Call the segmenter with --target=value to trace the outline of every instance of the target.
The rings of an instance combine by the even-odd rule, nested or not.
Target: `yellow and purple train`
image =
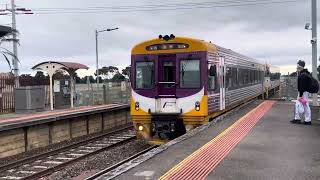
[[[280,85],[280,76],[279,69],[265,64],[259,63],[253,59],[230,50],[202,40],[195,39],[184,37],[176,37],[173,35],[160,36],[154,39],[137,44],[132,50],[131,63],[131,82],[132,86],[131,103],[131,114],[133,123],[137,133],[138,138],[146,139],[149,143],[158,144],[165,142],[185,133],[201,125],[206,123],[212,118],[250,99],[260,96],[270,90],[278,89]]]

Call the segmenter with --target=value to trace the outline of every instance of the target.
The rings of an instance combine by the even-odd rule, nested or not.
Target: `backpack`
[[[307,92],[312,93],[318,93],[319,89],[319,83],[315,78],[310,75],[311,81],[312,82],[308,89],[310,90]]]

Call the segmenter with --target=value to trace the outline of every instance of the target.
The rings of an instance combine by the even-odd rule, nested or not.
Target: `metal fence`
[[[75,89],[76,87],[75,100],[75,106],[79,106],[96,105],[116,103],[121,104],[128,104],[130,101],[130,97],[131,87],[129,82],[125,82],[117,83],[109,82],[111,83],[99,84],[99,87],[97,87],[97,84],[76,84]],[[13,77],[7,76],[0,76],[0,114],[14,112],[15,108],[14,87],[11,82]],[[48,85],[44,85],[45,93],[45,99],[44,97],[46,109],[50,109],[50,89]]]
[[[282,98],[284,98],[289,101],[294,100],[296,100],[298,95],[297,84],[297,77],[281,77],[281,94]],[[320,94],[318,91],[318,100],[320,103]],[[312,99],[311,94],[309,94],[309,98]]]
[[[130,95],[131,87],[129,82],[124,82],[118,83],[110,82],[105,84],[100,84],[98,88],[96,84],[76,84],[76,106],[90,105],[94,105],[107,104],[113,103],[128,104],[130,101]]]
[[[13,112],[15,107],[14,100],[14,85],[12,85],[12,77],[8,76],[0,76],[0,113],[6,113]]]

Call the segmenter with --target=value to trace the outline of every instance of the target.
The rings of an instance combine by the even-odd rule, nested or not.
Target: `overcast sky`
[[[207,40],[253,58],[257,59],[261,62],[267,62],[281,67],[282,73],[293,72],[298,59],[304,59],[307,64],[311,64],[311,32],[304,29],[305,22],[311,22],[311,0],[299,0],[294,2],[236,6],[228,4],[210,4],[211,8],[199,8],[153,11],[140,11],[112,12],[108,8],[95,13],[88,13],[88,7],[103,7],[124,8],[124,6],[140,6],[185,3],[190,3],[195,1],[177,0],[155,0],[151,1],[145,0],[79,0],[75,1],[57,0],[30,0],[26,1],[16,0],[16,6],[34,10],[35,15],[17,15],[17,27],[20,33],[20,45],[18,49],[18,53],[21,63],[21,73],[32,73],[31,67],[40,62],[49,60],[64,61],[73,61],[85,64],[92,68],[95,68],[95,47],[94,30],[117,27],[121,28],[116,31],[100,33],[99,37],[100,67],[112,65],[120,67],[124,67],[130,64],[130,52],[132,47],[139,42],[156,37],[160,34],[174,34],[178,36],[185,36]],[[206,0],[200,1],[195,2],[234,2],[238,2],[250,1],[250,3],[264,2],[267,0],[246,0],[242,1],[236,0]],[[11,23],[11,16],[0,16],[0,24],[4,25]],[[0,63],[0,72],[9,71],[6,63]],[[45,8],[67,8],[57,11],[39,11]],[[80,8],[83,13],[70,13],[69,8]],[[0,8],[5,8],[5,4],[11,1],[3,0],[0,3]],[[278,2],[287,0],[268,0]],[[227,6],[225,7],[211,7],[213,6]]]

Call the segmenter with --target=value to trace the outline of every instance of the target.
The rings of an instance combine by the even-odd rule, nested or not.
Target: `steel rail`
[[[153,149],[157,147],[159,147],[155,145],[153,146],[152,146],[137,153],[124,160],[120,161],[120,162],[113,165],[104,169],[93,175],[85,179],[88,180],[93,180],[108,172],[110,172],[110,171],[115,169],[120,166],[138,157],[143,154],[144,154]]]
[[[127,130],[133,127],[131,124],[130,126],[126,126],[116,130],[109,132],[104,133],[94,137],[71,144],[63,147],[39,154],[32,156],[19,160],[0,166],[0,173],[10,169],[16,168],[24,164],[27,164],[37,160],[45,158],[49,156],[55,155],[62,152],[66,151],[70,149],[78,147],[103,138],[106,136],[108,136],[119,132]]]

